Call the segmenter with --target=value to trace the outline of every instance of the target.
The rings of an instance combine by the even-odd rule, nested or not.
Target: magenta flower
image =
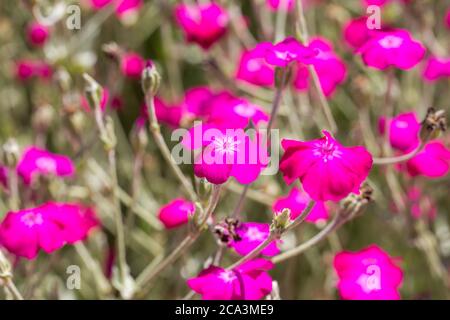
[[[275,72],[273,67],[266,62],[265,58],[266,52],[272,48],[272,44],[267,42],[263,42],[258,44],[252,49],[244,51],[241,55],[238,68],[236,75],[236,79],[242,80],[255,85],[262,86],[272,86],[274,83],[274,76]]]
[[[416,219],[423,217],[430,218],[428,219],[435,220],[437,213],[437,209],[436,205],[431,197],[424,195],[421,189],[413,186],[408,189],[407,194],[411,210],[411,215]]]
[[[143,0],[89,0],[91,7],[96,10],[100,10],[111,4],[113,4],[115,8],[115,13],[118,18],[125,18],[130,15],[136,14],[143,5]]]
[[[134,15],[140,10],[143,5],[143,0],[123,0],[118,3],[118,4],[116,8],[116,14],[119,18],[123,19],[127,17],[127,16]]]
[[[95,216],[95,212],[90,208],[86,208],[78,204],[58,203],[49,202],[40,206],[8,213],[0,225],[0,244],[13,254],[30,259],[34,259],[41,248],[47,254],[59,249],[66,244],[72,244],[86,238],[90,230],[99,224]]]
[[[290,219],[295,220],[303,211],[307,206],[311,199],[306,192],[298,188],[294,187],[286,197],[281,197],[276,200],[273,205],[273,212],[277,215],[283,211],[283,209],[290,209]],[[314,206],[310,213],[304,221],[315,223],[321,221],[327,220],[329,216],[328,211],[326,207],[324,202],[318,201]]]
[[[285,151],[280,163],[280,169],[287,184],[291,184],[295,179],[299,178],[303,185],[304,189],[313,200],[320,201],[328,201],[326,200],[338,201],[342,199],[352,192],[357,193],[362,182],[366,179],[372,166],[372,156],[368,153],[364,147],[347,147],[343,146],[330,135],[327,131],[323,131],[324,137],[315,140],[304,142],[292,140],[282,140],[282,146]]]
[[[294,8],[294,4],[295,4],[294,0],[266,0],[266,3],[269,8],[276,11],[277,10],[285,10],[290,11]]]
[[[383,6],[387,4],[390,0],[362,0],[363,6],[371,6],[369,5]]]
[[[385,70],[389,67],[394,67],[405,70],[411,69],[421,61],[425,54],[426,49],[424,47],[421,43],[411,38],[411,36],[407,30],[397,30],[396,31],[384,32],[379,32],[372,38],[367,41],[363,46],[359,48],[357,52],[361,54],[364,63],[370,67],[381,70]]]
[[[336,255],[334,259],[334,268],[339,278],[337,287],[342,298],[349,300],[396,300],[401,299],[398,290],[403,280],[403,272],[397,265],[396,260],[391,257],[376,245],[372,245],[364,249],[354,253],[346,251],[341,252]]]
[[[132,53],[127,53],[125,54],[121,57],[120,66],[122,74],[129,78],[140,79],[141,75],[146,63],[145,61],[139,54],[131,52]]]
[[[270,225],[266,223],[248,222],[242,223],[236,228],[236,233],[240,240],[234,240],[228,245],[233,248],[240,255],[244,256],[251,252],[269,237],[270,229]],[[271,244],[266,247],[261,253],[266,256],[273,256],[279,253],[280,251],[277,246],[277,242],[275,239]]]
[[[363,16],[364,17],[360,17],[352,19],[344,26],[343,35],[345,42],[352,48],[356,50],[360,48],[363,45],[370,39],[376,35],[381,30],[372,30],[367,27],[367,17]]]
[[[449,172],[450,164],[450,150],[446,148],[442,142],[438,141],[432,141],[427,143],[423,150],[411,159],[407,161],[406,166],[408,173],[412,176],[419,176],[417,175],[425,176],[431,178],[439,178],[445,176]]]
[[[159,122],[168,126],[172,128],[177,128],[179,127],[185,112],[183,108],[179,106],[172,106],[165,103],[161,98],[155,97],[154,102],[155,106],[155,110],[156,116]],[[138,126],[144,126],[148,119],[148,110],[147,106],[144,102],[141,107],[140,115],[138,119]]]
[[[214,97],[210,102],[210,111],[208,116],[206,119],[206,123],[225,128],[246,128],[251,120],[256,127],[268,121],[269,117],[262,107],[258,106],[243,98],[237,97],[227,91],[223,91],[215,95]]]
[[[40,60],[35,60],[23,59],[16,62],[15,67],[15,74],[17,79],[23,81],[29,80],[33,78],[37,78],[45,80],[49,79],[52,75],[53,72],[51,66],[45,62]]]
[[[430,57],[427,62],[423,75],[423,76],[426,80],[433,81],[443,78],[450,78],[450,57],[446,58]]]
[[[49,35],[49,31],[48,27],[37,22],[31,22],[27,27],[26,32],[27,38],[30,44],[36,46],[41,46],[45,44],[45,43],[48,39]]]
[[[420,143],[419,138],[419,133],[421,125],[417,117],[416,113],[412,112],[406,112],[398,115],[389,121],[389,137],[390,143],[392,147],[401,151],[406,152],[410,151],[417,147]],[[384,117],[380,118],[379,125],[380,133],[384,134],[385,130],[386,120]]]
[[[3,188],[7,189],[8,187],[8,170],[7,168],[0,165],[0,185],[4,187]]]
[[[205,86],[195,87],[191,88],[185,92],[183,103],[183,107],[188,113],[191,117],[196,118],[202,118],[206,117],[210,114],[211,108],[211,101],[215,95],[211,89]]]
[[[269,261],[262,259],[256,259],[247,262],[232,270],[226,270],[220,267],[212,266],[202,271],[196,278],[192,278],[187,281],[188,286],[194,291],[202,296],[203,300],[258,300],[263,298],[272,291],[272,280],[267,271],[273,268],[273,264]]]
[[[256,180],[261,172],[268,165],[267,150],[267,146],[259,136],[252,139],[241,129],[221,129],[219,127],[205,126],[209,129],[204,131],[200,128],[201,138],[201,144],[205,146],[200,154],[196,157],[194,165],[194,172],[197,177],[204,178],[211,183],[216,184],[221,184],[226,182],[230,177],[234,177],[240,184],[248,184]],[[189,139],[183,145],[197,147],[200,145]],[[196,140],[194,128],[194,135],[193,139]],[[188,138],[192,139],[192,135]]]
[[[187,223],[190,216],[194,214],[195,208],[194,203],[181,198],[178,198],[173,200],[159,209],[158,218],[164,225],[168,229],[176,228]]]
[[[105,112],[109,99],[109,95],[110,97],[109,91],[107,88],[103,88],[100,103],[100,108],[102,112]],[[80,99],[81,101],[80,102],[82,107],[86,112],[90,112],[91,108],[91,107],[85,95],[81,95]]]
[[[270,48],[266,50],[265,58],[268,63],[275,66],[282,67],[286,67],[295,61],[302,62],[308,65],[311,61],[311,59],[315,57],[317,53],[316,51],[301,44],[299,41],[292,37],[289,37],[274,45]]]
[[[175,7],[175,17],[178,24],[183,30],[187,42],[197,44],[205,50],[209,49],[210,47],[224,36],[228,30],[229,18],[227,11],[218,4],[212,1],[211,2],[202,4],[194,4],[190,5],[184,4],[180,4]]]
[[[26,184],[31,184],[37,175],[51,175],[63,177],[69,177],[73,176],[75,169],[73,162],[69,157],[52,153],[38,148],[33,145],[25,150],[17,166],[17,172],[23,179]]]
[[[347,71],[344,63],[333,51],[332,45],[327,40],[320,38],[313,38],[308,46],[318,54],[313,58],[311,59],[311,63],[317,73],[324,94],[328,97],[332,95],[338,85],[344,82]],[[298,67],[296,78],[294,82],[295,88],[301,91],[308,89],[310,84],[310,77],[308,69],[305,65],[300,63]]]

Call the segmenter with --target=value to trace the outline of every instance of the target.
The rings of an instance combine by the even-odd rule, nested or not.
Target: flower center
[[[342,153],[335,144],[329,141],[325,141],[327,142],[321,142],[316,144],[316,149],[314,149],[313,154],[316,156],[321,157],[324,162],[328,162],[329,160],[333,160],[334,157],[340,158],[342,154]]]
[[[246,66],[247,66],[248,71],[253,72],[257,71],[261,68],[262,64],[262,62],[260,60],[256,59],[252,59],[248,61]]]
[[[249,227],[245,235],[248,240],[252,242],[255,241],[262,241],[267,237],[267,233],[260,231],[258,228],[254,227]]]
[[[222,138],[220,137],[216,137],[214,141],[214,145],[215,151],[223,155],[223,154],[232,155],[237,151],[237,147],[240,143],[240,141],[235,141],[234,137],[228,136],[226,136]]]
[[[388,35],[380,40],[379,43],[382,47],[387,49],[396,48],[400,47],[403,42],[403,40],[401,37],[390,35]]]
[[[219,274],[219,279],[223,280],[225,283],[229,283],[235,280],[236,278],[236,276],[233,271],[229,270],[225,270]]]
[[[56,164],[55,160],[47,157],[41,157],[36,160],[36,165],[40,171],[47,173],[56,173]]]
[[[396,121],[395,123],[395,127],[402,129],[408,128],[408,123],[405,121]]]
[[[247,104],[243,103],[237,105],[232,109],[239,115],[248,118],[252,117],[255,113],[256,112],[254,108]]]
[[[21,217],[21,222],[22,222],[28,227],[32,227],[35,225],[40,225],[43,223],[43,219],[41,214],[40,213],[28,212]]]
[[[358,278],[357,282],[365,293],[371,293],[372,291],[376,291],[381,290],[381,270],[379,266],[377,265],[369,265],[366,269],[365,273],[363,274]]]

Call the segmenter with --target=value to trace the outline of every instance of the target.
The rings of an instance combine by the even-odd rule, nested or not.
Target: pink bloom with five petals
[[[267,151],[267,147],[258,134],[253,140],[241,129],[225,129],[222,127],[207,126],[207,131],[198,130],[202,136],[201,144],[205,146],[200,154],[196,157],[194,165],[194,172],[197,177],[204,178],[209,182],[215,184],[224,184],[230,177],[234,177],[240,184],[248,184],[256,180],[261,172],[268,165]],[[192,135],[189,135],[188,141],[183,142],[185,146],[189,146],[198,147],[198,143],[193,143],[191,139]],[[193,139],[196,140],[196,134],[194,129],[194,135]]]
[[[262,259],[256,259],[247,262],[231,270],[226,270],[220,267],[212,266],[202,271],[196,278],[192,278],[187,281],[188,286],[194,291],[202,296],[203,300],[258,300],[263,298],[272,291],[272,280],[267,271],[273,268],[273,264],[269,261]]]
[[[398,300],[400,297],[398,290],[402,282],[403,276],[403,272],[397,265],[396,261],[376,245],[372,245],[358,252],[352,252],[344,251],[337,254],[334,259],[334,268],[339,278],[337,287],[342,298],[349,300]]]
[[[303,188],[313,200],[320,201],[328,201],[326,200],[338,201],[342,199],[352,192],[357,193],[362,182],[366,179],[372,166],[372,157],[364,147],[346,147],[342,145],[331,136],[327,131],[323,131],[324,136],[323,138],[305,142],[292,140],[282,140],[282,146],[285,151],[280,163],[280,169],[287,184],[291,184],[295,179],[299,178],[303,185]]]
[[[229,18],[227,11],[218,4],[212,1],[204,4],[194,4],[190,5],[184,4],[180,4],[175,7],[175,17],[177,22],[184,32],[187,43],[188,42],[196,43],[205,50],[208,50],[210,47],[224,36],[228,30]]]
[[[50,202],[40,206],[8,213],[0,225],[0,245],[4,246],[10,252],[22,257],[29,259],[34,259],[41,248],[47,254],[59,249],[66,244],[72,244],[86,238],[90,230],[99,224],[95,216],[95,212],[90,208],[86,208],[78,204],[60,203]]]
[[[276,200],[273,205],[273,210],[277,216],[279,214],[285,209],[290,209],[290,219],[295,220],[305,209],[311,200],[307,193],[302,190],[298,188],[294,187],[286,197],[281,197]],[[305,220],[306,222],[315,223],[321,221],[327,220],[329,216],[328,211],[326,207],[324,202],[319,201],[315,203],[313,208],[310,213]]]
[[[182,198],[178,198],[173,200],[159,209],[158,218],[164,225],[168,229],[176,228],[187,223],[190,217],[195,211],[195,207],[193,203]]]
[[[37,175],[53,175],[61,177],[69,177],[73,176],[75,169],[73,162],[69,157],[52,153],[38,148],[33,145],[25,150],[17,166],[17,172],[23,179],[26,184],[31,184],[34,179]]]
[[[357,51],[362,57],[364,63],[370,67],[381,70],[384,70],[390,67],[395,67],[404,70],[410,69],[417,65],[424,57],[426,50],[424,46],[419,42],[412,38],[409,32],[405,30],[396,30],[392,31],[378,32],[375,36],[370,39],[361,47]]]

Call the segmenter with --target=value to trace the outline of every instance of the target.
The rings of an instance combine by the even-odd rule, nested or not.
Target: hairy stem
[[[321,231],[312,238],[304,243],[295,248],[294,248],[276,256],[271,259],[272,262],[276,264],[284,261],[301,254],[305,251],[314,246],[323,240],[331,233],[340,225],[341,221],[338,213],[331,222]]]
[[[148,92],[145,94],[148,111],[150,125],[149,123],[150,130],[157,145],[167,163],[171,168],[183,187],[185,191],[192,201],[197,201],[198,198],[191,184],[184,175],[181,170],[175,162],[170,151],[161,134],[159,124],[156,115],[154,103],[154,96]]]
[[[138,277],[139,280],[136,284],[137,288],[143,290],[144,287],[154,279],[163,271],[166,269],[188,250],[201,234],[208,219],[210,218],[216,207],[220,198],[220,193],[221,187],[218,185],[214,185],[214,187],[208,206],[204,212],[204,216],[197,226],[195,232],[189,233],[179,245],[161,262],[157,266],[147,267]]]

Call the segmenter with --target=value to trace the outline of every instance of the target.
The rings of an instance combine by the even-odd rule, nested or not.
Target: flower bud
[[[198,188],[199,189],[198,192],[199,196],[202,201],[205,200],[209,199],[212,189],[212,184],[208,182],[205,178],[201,178],[199,181]]]
[[[446,119],[444,110],[436,110],[432,107],[428,109],[427,114],[425,118],[421,124],[420,137],[423,142],[426,142],[433,139],[437,138],[440,134],[442,132],[446,131],[447,127]]]
[[[16,141],[15,139],[11,138],[7,140],[7,141],[2,147],[2,162],[10,168],[15,168],[18,162],[20,155],[20,151],[19,146]]]
[[[86,83],[85,90],[86,96],[89,103],[92,109],[100,108],[100,103],[102,95],[102,87],[89,75],[85,73],[84,75],[83,73],[83,79],[84,77]]]
[[[144,69],[142,73],[141,79],[142,83],[142,87],[144,94],[145,94],[149,93],[151,96],[155,96],[158,90],[160,85],[161,77],[156,68],[156,67],[151,60],[148,60]]]
[[[271,227],[271,232],[282,232],[289,225],[291,220],[290,221],[291,210],[288,208],[284,208],[279,214],[274,217]]]
[[[372,201],[373,189],[366,181],[361,186],[358,194],[352,193],[343,200],[341,204],[342,210],[337,214],[340,214],[344,221],[349,220],[360,214],[362,209],[370,202]]]

